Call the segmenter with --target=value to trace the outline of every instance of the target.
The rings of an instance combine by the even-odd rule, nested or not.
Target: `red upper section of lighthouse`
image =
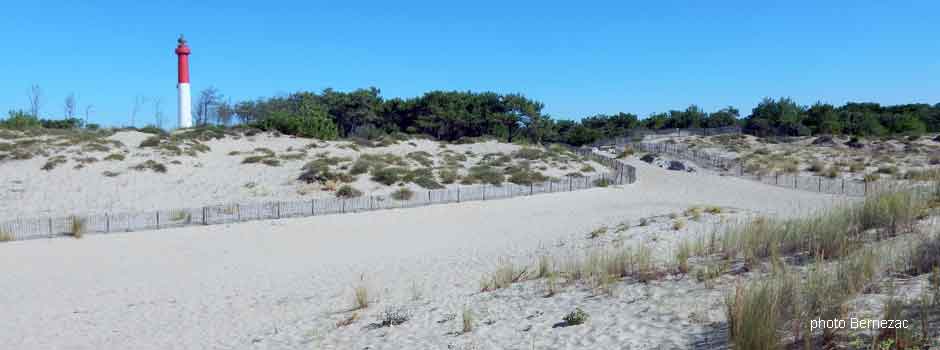
[[[181,35],[178,41],[178,45],[174,52],[178,55],[178,83],[189,83],[189,72],[188,57],[191,52],[190,48],[186,45],[186,41]]]

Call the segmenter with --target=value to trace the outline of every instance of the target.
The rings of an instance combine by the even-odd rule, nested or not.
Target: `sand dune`
[[[90,236],[80,240],[60,239],[11,242],[0,245],[0,321],[0,349],[310,349],[411,349],[478,348],[597,349],[685,347],[704,326],[690,317],[702,295],[717,293],[680,280],[667,287],[655,284],[628,286],[603,301],[575,289],[553,298],[533,298],[528,284],[493,293],[477,294],[479,277],[491,271],[500,258],[528,259],[540,249],[564,249],[583,241],[583,234],[598,226],[680,211],[692,205],[717,205],[764,213],[791,215],[811,211],[846,199],[785,189],[734,178],[672,172],[631,160],[638,169],[639,182],[630,186],[502,200],[309,218],[178,229],[118,235]],[[362,321],[337,330],[335,322],[348,316],[352,290],[363,278],[378,302],[361,312]],[[367,329],[385,307],[407,307],[413,313],[411,321],[393,328]],[[576,307],[582,307],[592,315],[592,321],[582,326],[555,329],[551,326]],[[466,305],[473,308],[479,322],[473,333],[458,335],[461,308]],[[650,244],[652,237],[677,233],[655,231],[655,227],[627,238],[625,244]],[[689,225],[691,230],[706,230],[707,223]],[[669,299],[671,306],[656,306]],[[411,300],[416,290],[422,298]]]

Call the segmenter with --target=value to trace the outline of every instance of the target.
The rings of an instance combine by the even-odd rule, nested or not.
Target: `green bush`
[[[517,169],[509,173],[508,181],[515,184],[522,185],[529,185],[535,183],[540,183],[548,180],[548,177],[537,171],[532,170],[528,169]]]
[[[157,162],[153,160],[148,160],[132,167],[131,169],[139,171],[149,170],[148,169],[158,173],[166,173],[168,169],[164,164]]]
[[[416,152],[411,152],[406,155],[406,157],[418,162],[421,166],[426,167],[431,167],[434,165],[434,161],[430,158],[433,156],[429,153],[424,151],[414,151]]]
[[[60,155],[49,158],[47,161],[41,168],[41,170],[50,171],[52,170],[59,165],[67,162],[66,158],[63,156]]]
[[[38,118],[20,110],[18,111],[9,111],[7,119],[0,121],[0,127],[17,130],[23,130],[37,128],[41,127],[41,123]]]
[[[501,185],[505,179],[505,176],[497,169],[491,166],[483,165],[478,165],[470,168],[468,175],[464,178],[464,182],[475,183],[483,183],[495,185]]]
[[[525,147],[513,152],[512,157],[520,159],[533,160],[541,159],[546,154],[543,150],[535,148],[531,148]]]
[[[163,138],[164,137],[158,136],[151,136],[141,142],[139,146],[140,148],[155,147],[159,146]]]
[[[403,187],[391,193],[390,197],[395,200],[403,201],[412,199],[414,197],[415,193],[411,190],[407,188]]]
[[[380,167],[382,168],[373,169],[371,173],[371,180],[381,183],[385,185],[392,185],[402,180],[403,177],[409,173],[408,169],[397,167]]]
[[[456,169],[444,168],[438,170],[438,175],[440,179],[443,184],[452,184],[459,180],[459,175]]]
[[[369,161],[363,159],[359,159],[355,161],[350,169],[350,174],[354,175],[358,175],[362,174],[367,173],[372,165]]]
[[[151,134],[156,135],[167,135],[167,132],[162,129],[152,125],[149,125],[142,128],[138,129],[139,132]]]
[[[336,193],[336,197],[341,198],[350,198],[359,197],[363,195],[363,193],[357,189],[349,185],[343,185],[338,189]]]
[[[584,311],[580,308],[576,308],[576,310],[564,316],[563,320],[567,326],[571,326],[583,324],[589,319],[589,315]]]
[[[254,124],[253,126],[266,131],[277,131],[285,134],[327,140],[335,139],[338,135],[338,129],[323,107],[308,101],[303,101],[298,113],[293,114],[283,111],[275,111],[269,116]]]

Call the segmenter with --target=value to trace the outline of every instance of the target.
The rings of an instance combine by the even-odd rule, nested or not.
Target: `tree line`
[[[503,94],[492,92],[450,91],[431,91],[413,98],[383,98],[379,89],[373,87],[346,92],[329,89],[318,92],[302,91],[283,96],[236,102],[225,99],[218,89],[211,87],[200,92],[194,105],[196,125],[244,125],[294,135],[324,139],[347,138],[375,139],[393,133],[420,134],[446,141],[455,141],[466,138],[490,137],[509,142],[560,142],[575,145],[585,145],[600,139],[625,136],[640,130],[657,130],[683,128],[709,128],[739,126],[747,133],[759,136],[802,136],[820,134],[844,134],[861,136],[912,135],[940,131],[940,104],[912,104],[885,106],[875,103],[848,103],[842,106],[820,103],[805,107],[788,98],[765,98],[744,117],[732,106],[708,113],[694,104],[685,109],[652,114],[642,119],[633,113],[599,114],[577,119],[553,116],[544,112],[544,104],[519,93]],[[30,112],[13,111],[10,120],[15,114],[19,124]],[[71,127],[71,123],[57,123],[57,127]]]

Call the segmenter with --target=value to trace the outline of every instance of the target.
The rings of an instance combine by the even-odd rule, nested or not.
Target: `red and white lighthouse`
[[[180,35],[175,52],[178,57],[178,114],[179,128],[187,128],[192,127],[191,98],[188,57],[191,53],[190,49],[186,44],[186,40]]]

